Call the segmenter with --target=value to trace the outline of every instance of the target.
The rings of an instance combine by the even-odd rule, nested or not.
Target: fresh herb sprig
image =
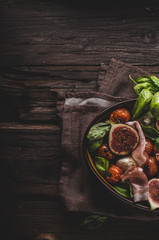
[[[132,119],[135,120],[141,117],[141,116],[149,111],[151,111],[154,116],[158,121],[159,117],[159,78],[155,76],[145,75],[137,78],[134,80],[130,75],[129,77],[135,84],[134,89],[135,91],[138,95],[138,97],[133,109],[132,113],[133,113]]]

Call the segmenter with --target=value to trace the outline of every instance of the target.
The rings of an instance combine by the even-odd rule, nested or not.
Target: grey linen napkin
[[[111,59],[109,66],[102,64],[99,74],[98,85],[98,92],[78,93],[63,93],[58,95],[57,106],[57,114],[61,121],[62,133],[61,144],[63,159],[59,184],[60,193],[67,211],[72,212],[82,212],[98,214],[115,217],[143,220],[147,221],[153,219],[153,220],[159,218],[159,215],[151,212],[144,212],[138,209],[135,209],[127,204],[125,204],[117,199],[105,188],[102,185],[96,178],[91,171],[86,161],[83,156],[82,145],[85,132],[90,123],[97,115],[110,106],[121,101],[137,97],[133,89],[134,84],[129,78],[129,74],[134,78],[148,73],[134,66],[119,61],[115,59]]]

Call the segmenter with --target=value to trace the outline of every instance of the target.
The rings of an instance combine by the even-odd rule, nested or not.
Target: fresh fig
[[[136,130],[132,127],[125,124],[112,124],[109,135],[109,146],[112,152],[117,155],[126,155],[133,151],[137,146],[139,142],[139,136]]]
[[[157,208],[159,208],[159,178],[154,178],[150,180],[149,183],[149,190],[148,199],[150,206],[151,210],[153,210]]]

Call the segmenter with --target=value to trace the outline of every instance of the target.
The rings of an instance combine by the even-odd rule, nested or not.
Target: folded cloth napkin
[[[101,65],[98,82],[98,92],[76,93],[63,93],[58,95],[57,106],[57,113],[61,120],[62,134],[61,143],[63,159],[59,184],[60,194],[64,202],[67,211],[72,212],[84,212],[109,216],[127,218],[131,219],[146,220],[146,221],[159,218],[159,214],[155,214],[154,212],[144,212],[120,201],[116,198],[102,185],[91,171],[83,155],[82,145],[85,132],[91,121],[104,110],[108,107],[116,103],[129,99],[136,98],[137,96],[133,89],[134,83],[129,78],[129,74],[134,78],[148,73],[134,66],[119,61],[115,59],[112,59],[108,67],[104,64]]]

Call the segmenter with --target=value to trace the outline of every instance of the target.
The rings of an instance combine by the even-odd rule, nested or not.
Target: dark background
[[[158,1],[141,1],[137,3],[126,1],[105,1],[103,5],[102,1],[82,1],[78,2],[42,0],[36,1],[14,0],[0,1],[0,127],[0,157],[1,165],[0,169],[1,183],[1,234],[5,233],[4,239],[16,239],[31,240],[41,233],[47,232],[55,234],[61,240],[97,239],[148,240],[156,240],[159,235],[158,230],[159,221],[145,222],[123,219],[110,219],[99,229],[91,231],[79,226],[86,214],[78,214],[70,215],[66,214],[58,192],[58,184],[61,162],[60,140],[61,136],[60,126],[56,114],[56,104],[57,92],[70,91],[85,92],[89,90],[96,91],[99,67],[102,62],[108,64],[112,57],[139,67],[159,77],[159,5]]]

